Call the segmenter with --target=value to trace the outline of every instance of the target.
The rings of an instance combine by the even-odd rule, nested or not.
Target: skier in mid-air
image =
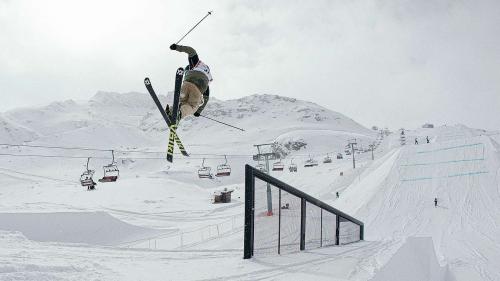
[[[179,52],[183,52],[188,54],[189,65],[187,66],[180,92],[180,102],[177,122],[183,118],[192,115],[199,117],[209,100],[209,83],[213,80],[211,75],[210,68],[200,60],[196,51],[192,47],[173,44],[170,47],[171,50],[175,50]],[[166,112],[170,114],[169,106],[167,105]]]

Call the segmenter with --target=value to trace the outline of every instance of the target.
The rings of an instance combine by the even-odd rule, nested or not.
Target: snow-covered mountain
[[[0,141],[11,143],[28,143],[30,147],[0,146],[0,280],[165,280],[246,280],[442,280],[446,281],[499,280],[500,240],[500,214],[497,207],[500,203],[500,134],[458,125],[405,130],[406,145],[401,146],[398,132],[382,137],[345,116],[312,103],[273,95],[256,95],[229,101],[212,99],[204,112],[207,116],[243,128],[245,133],[200,117],[185,119],[177,131],[190,153],[190,157],[175,156],[173,165],[164,160],[167,138],[167,127],[149,96],[141,93],[122,94],[99,92],[91,100],[55,102],[45,107],[13,110],[0,115]],[[295,254],[259,256],[252,260],[242,260],[244,197],[244,164],[253,164],[254,144],[275,142],[286,148],[284,164],[298,163],[298,173],[271,171],[271,175],[365,222],[365,241],[343,246],[308,250]],[[87,192],[78,182],[87,160],[91,156],[89,168],[96,170],[95,179],[102,177],[102,166],[109,164],[111,155],[107,149],[128,150],[114,152],[121,172],[117,183],[98,184],[96,192]],[[346,141],[353,138],[364,147],[376,140],[379,144],[371,160],[371,153],[356,153],[356,169],[352,168],[352,158],[334,159],[331,164],[320,161],[328,153],[343,152]],[[214,171],[224,160],[225,154],[232,169],[231,176],[223,178],[199,179],[197,173],[202,163]],[[231,204],[211,204],[212,193],[223,188],[235,189]],[[99,148],[104,150],[64,150],[36,145]],[[320,165],[306,169],[303,164],[309,157],[316,158]],[[170,95],[161,97],[162,102],[172,99]],[[433,207],[434,198],[438,198],[438,206]]]
[[[203,154],[204,144],[208,147],[217,144],[216,153],[225,154],[223,146],[237,144],[250,149],[248,145],[263,142],[279,141],[283,142],[300,141],[310,144],[311,151],[324,151],[324,143],[328,141],[331,145],[333,141],[341,152],[348,138],[355,136],[368,140],[374,137],[375,133],[342,114],[327,109],[313,103],[274,95],[254,95],[235,100],[223,101],[212,98],[203,115],[246,129],[245,133],[201,117],[191,117],[184,120],[178,131],[183,140],[187,145],[191,143],[198,144],[194,152]],[[7,140],[15,140],[19,142],[55,143],[88,146],[104,148],[143,147],[162,147],[165,143],[167,129],[165,124],[149,95],[138,93],[128,93],[124,94],[99,92],[88,101],[73,101],[55,102],[45,107],[13,110],[3,114],[7,121],[3,121],[1,138]],[[164,104],[173,98],[160,96]],[[224,134],[224,139],[216,137]]]

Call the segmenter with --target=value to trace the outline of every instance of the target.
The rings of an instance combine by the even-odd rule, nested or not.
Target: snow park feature
[[[244,258],[248,259],[256,255],[291,253],[308,249],[320,248],[330,245],[340,245],[363,240],[364,226],[362,222],[299,190],[246,164],[245,169],[245,219]]]

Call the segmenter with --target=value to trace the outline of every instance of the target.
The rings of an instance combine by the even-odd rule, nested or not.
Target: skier
[[[415,138],[415,145],[418,145],[418,140],[419,139]]]
[[[437,206],[438,201],[436,197],[434,200],[434,204],[436,208]]]
[[[429,145],[430,142],[429,138],[430,137],[426,136],[426,141]]]
[[[171,50],[175,50],[179,52],[183,52],[188,54],[188,58],[189,64],[186,68],[184,79],[181,88],[179,110],[177,123],[181,119],[191,115],[198,117],[208,102],[209,98],[209,83],[213,80],[208,66],[200,60],[196,51],[192,47],[173,44],[170,47]],[[169,108],[167,104],[167,113],[169,113]]]
[[[336,197],[338,200],[339,196],[339,192],[336,192]]]

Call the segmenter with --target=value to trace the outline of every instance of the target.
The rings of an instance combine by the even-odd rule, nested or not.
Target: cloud
[[[450,0],[410,1],[196,1],[4,1],[0,2],[0,32],[4,35],[0,39],[0,93],[7,96],[0,110],[22,105],[36,105],[67,98],[86,99],[99,90],[144,92],[142,79],[149,75],[161,92],[172,90],[175,69],[186,64],[186,55],[168,51],[168,46],[177,40],[209,10],[214,12],[182,42],[196,47],[201,58],[210,65],[214,76],[211,92],[218,98],[229,99],[256,93],[272,93],[313,101],[345,114],[368,126],[415,127],[425,122],[444,123],[459,123],[491,129],[500,129],[500,120],[496,115],[500,107],[499,52],[500,3],[493,1]]]

